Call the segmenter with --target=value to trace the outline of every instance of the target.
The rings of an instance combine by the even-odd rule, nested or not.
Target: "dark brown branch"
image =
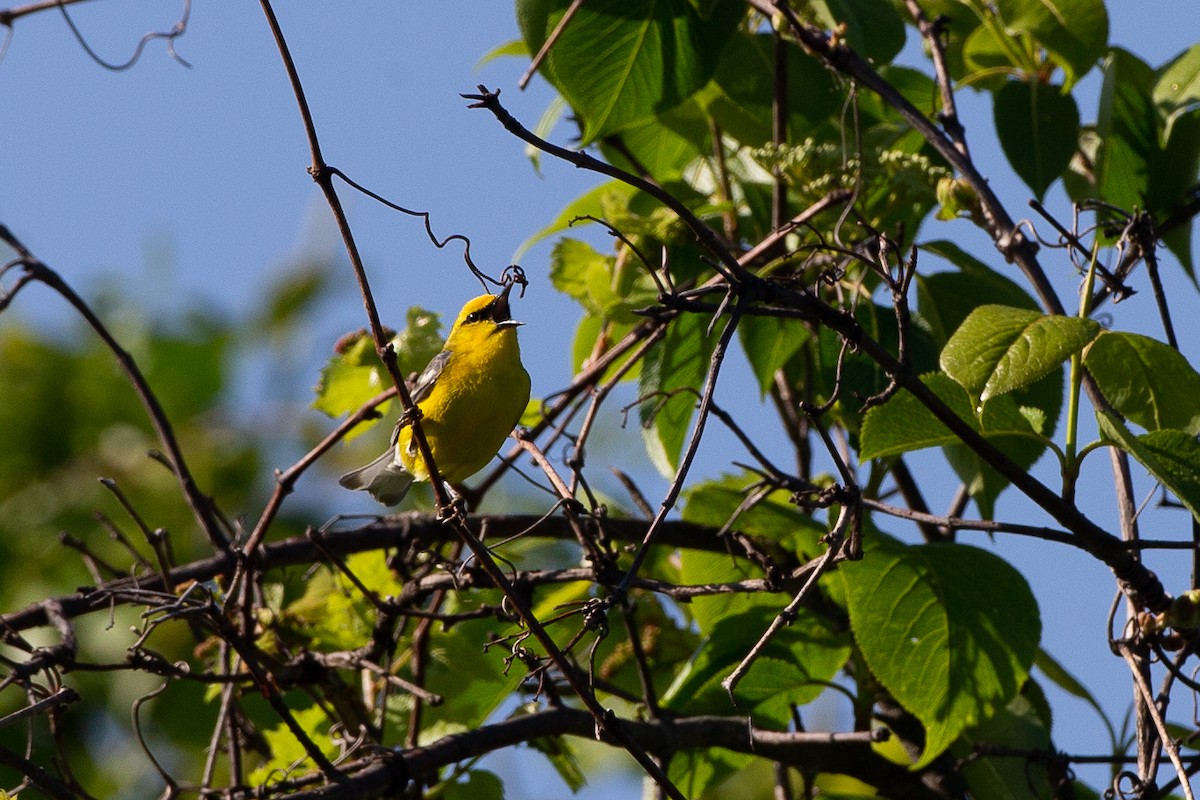
[[[874,751],[871,744],[887,734],[883,730],[840,733],[782,732],[754,729],[744,718],[710,716],[624,723],[631,739],[651,753],[716,747],[769,759],[791,766],[849,775],[886,790],[893,800],[946,800],[941,794],[922,783],[920,775],[888,761]],[[402,751],[396,750],[345,768],[360,767],[342,785],[321,787],[290,795],[299,800],[344,800],[395,796],[411,778],[430,774],[440,768],[518,744],[552,736],[594,737],[593,721],[588,712],[562,707],[517,717],[466,732],[448,735],[429,745]],[[233,798],[249,798],[247,794],[234,794]],[[601,740],[613,744],[607,735]]]

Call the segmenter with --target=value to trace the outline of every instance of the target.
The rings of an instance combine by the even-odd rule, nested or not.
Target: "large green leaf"
[[[1002,148],[1011,166],[1040,199],[1044,198],[1046,190],[1066,168],[1077,147],[1080,117],[1074,98],[1057,86],[1045,84],[1035,78],[1027,81],[1008,81],[994,94],[994,120]]]
[[[844,563],[839,570],[846,587],[852,629],[866,663],[890,694],[923,723],[926,733],[925,749],[915,768],[929,764],[966,729],[981,724],[1007,705],[1025,682],[1040,639],[1041,627],[1037,604],[1024,578],[1010,564],[984,550],[959,544],[904,545],[879,534],[860,561]]]
[[[884,405],[871,408],[864,418],[860,438],[860,459],[864,461],[892,456],[929,447],[958,445],[961,441],[911,393],[901,390]],[[936,373],[922,376],[922,381],[971,428],[1000,446],[1003,442],[1025,441],[1027,436],[1041,432],[1031,424],[1030,412],[1019,406],[1013,396],[998,397],[985,405],[981,415],[976,413],[969,395],[965,389],[943,374]],[[1030,441],[1039,455],[1045,446]]]
[[[1152,92],[1152,97],[1155,105],[1165,122],[1165,133],[1169,135],[1173,124],[1179,115],[1200,105],[1200,44],[1195,44],[1161,69]]]
[[[1106,59],[1096,131],[1099,137],[1098,148],[1092,159],[1096,192],[1099,198],[1123,208],[1145,207],[1145,195],[1148,189],[1149,161],[1158,148],[1158,129],[1155,109],[1150,95],[1154,80],[1153,71],[1137,57],[1121,49],[1114,49]]]
[[[640,404],[639,411],[645,445],[651,461],[664,477],[672,478],[678,466],[680,454],[688,434],[715,340],[706,334],[707,319],[697,314],[683,314],[671,323],[663,340],[651,348],[645,356],[639,381]]]
[[[722,49],[745,13],[745,5],[734,0],[721,0],[704,16],[687,0],[594,0],[580,5],[543,62],[543,72],[569,102],[583,122],[583,144],[643,122],[684,102],[709,81],[715,71]],[[531,52],[538,52],[564,15],[570,0],[518,0],[517,12],[521,30]]]
[[[943,349],[940,360],[943,369],[970,393],[984,401],[1034,382],[1048,374],[1090,342],[1100,330],[1099,324],[1089,319],[1052,315],[1006,306],[988,305],[979,307],[968,316]]]
[[[1046,50],[1062,68],[1066,77],[1066,89],[1070,89],[1076,81],[1092,68],[1103,55],[1108,39],[1108,17],[1104,0],[1007,0],[998,6],[1006,28],[1013,31],[1027,34]]]
[[[1133,435],[1119,419],[1105,412],[1097,412],[1097,418],[1102,437],[1130,454],[1140,463],[1200,521],[1200,443],[1194,435],[1178,430],[1162,429],[1138,436]]]
[[[1148,430],[1178,429],[1194,435],[1200,434],[1200,376],[1177,350],[1159,341],[1138,334],[1109,331],[1101,334],[1084,352],[1084,364],[1106,398],[1121,415]]]

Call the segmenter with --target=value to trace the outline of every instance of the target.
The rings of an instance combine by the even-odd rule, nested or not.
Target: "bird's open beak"
[[[509,297],[513,284],[506,284],[492,306],[492,318],[496,325],[501,328],[510,327],[515,327],[525,324],[511,319],[511,312],[509,302]]]

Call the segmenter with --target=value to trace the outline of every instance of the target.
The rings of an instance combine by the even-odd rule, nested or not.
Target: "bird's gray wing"
[[[451,350],[442,350],[429,362],[417,379],[411,396],[414,403],[418,403],[429,396],[438,378],[443,371],[451,356]]]

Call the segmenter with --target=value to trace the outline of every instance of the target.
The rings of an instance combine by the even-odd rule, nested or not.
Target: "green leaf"
[[[1077,147],[1080,117],[1074,98],[1069,94],[1064,94],[1061,88],[1032,79],[1025,81],[1008,81],[995,94],[993,100],[994,120],[1002,148],[1013,169],[1041,200],[1047,189],[1067,167]]]
[[[383,391],[390,383],[380,364],[370,335],[362,331],[353,339],[339,342],[339,351],[323,367],[316,387],[313,408],[335,418],[355,410],[368,400]],[[361,433],[367,426],[358,426],[351,434]]]
[[[990,718],[1013,698],[1027,678],[1042,631],[1037,605],[1025,580],[1010,564],[984,550],[954,543],[905,546],[881,534],[874,538],[861,561],[844,563],[838,571],[846,585],[851,626],[866,663],[890,694],[921,721],[927,733],[924,753],[914,768],[924,767],[948,747],[961,732]]]
[[[462,780],[462,776],[452,783],[438,785],[436,796],[441,800],[505,800],[504,785],[498,776],[488,770],[472,769],[466,773],[466,781]]]
[[[1044,763],[1032,763],[1018,758],[970,758],[977,745],[1006,747],[1025,752],[1048,752],[1052,746],[1048,727],[1039,717],[1033,704],[1027,697],[1019,695],[988,719],[964,732],[952,750],[960,758],[964,758],[963,773],[971,789],[971,797],[975,800],[1026,800],[1031,797],[1050,797],[1054,795]]]
[[[748,486],[757,480],[757,476],[730,476],[719,482],[706,482],[689,489],[684,495],[682,516],[685,521],[720,529],[725,528],[753,538],[755,547],[780,563],[789,557],[805,560],[815,557],[825,550],[819,541],[826,531],[824,527],[789,503],[785,493],[779,492],[746,509],[741,508],[749,491]],[[762,570],[742,560],[731,563],[729,555],[688,548],[681,552],[679,582],[690,584],[701,584],[762,576]],[[733,593],[697,597],[687,606],[701,633],[708,634],[720,619],[763,605],[778,609],[779,599],[762,593]],[[783,553],[778,558],[771,545],[776,545]]]
[[[303,746],[284,722],[275,727],[261,732],[271,754],[269,759],[249,775],[249,783],[256,786],[284,780],[295,770],[304,771],[314,767]],[[308,708],[291,712],[295,720],[323,754],[330,758],[335,758],[339,750],[328,734],[328,720],[320,705],[314,705]]]
[[[1008,0],[999,6],[1007,30],[1027,34],[1046,50],[1062,68],[1066,77],[1064,90],[1068,90],[1097,63],[1104,53],[1108,40],[1108,17],[1104,0]]]
[[[1200,108],[1192,108],[1173,117],[1170,123],[1169,135],[1163,148],[1150,163],[1146,205],[1160,218],[1176,217],[1176,226],[1161,235],[1161,240],[1178,259],[1189,277],[1196,283],[1192,246],[1193,217],[1188,213],[1179,224],[1178,211],[1188,203],[1200,174]]]
[[[588,244],[578,239],[564,238],[555,244],[551,256],[550,279],[557,290],[575,299],[588,313],[628,324],[638,319],[633,311],[653,303],[657,296],[657,289],[642,265],[633,258],[620,259],[598,253]]]
[[[651,119],[624,129],[613,139],[619,139],[620,148],[605,140],[599,143],[600,150],[608,162],[636,173],[645,172],[661,185],[679,181],[687,169],[699,159],[712,153],[710,121],[695,98],[689,100]]]
[[[664,477],[673,478],[698,400],[698,395],[706,375],[715,339],[705,333],[706,318],[696,314],[683,314],[671,323],[664,338],[650,349],[644,358],[639,383],[639,396],[643,398],[638,407],[645,445],[651,461]]]
[[[1169,136],[1173,124],[1179,115],[1200,105],[1200,44],[1195,44],[1174,59],[1161,69],[1152,91],[1152,99],[1165,123],[1165,134]]]
[[[738,328],[738,334],[744,351],[759,384],[760,396],[765,396],[773,384],[776,371],[801,349],[810,337],[810,333],[805,326],[798,321],[780,317],[747,315],[741,319]]]
[[[1195,436],[1179,430],[1162,429],[1138,436],[1133,435],[1118,418],[1101,410],[1096,414],[1102,438],[1130,454],[1140,463],[1200,521],[1200,443]]]
[[[667,774],[672,783],[689,798],[699,798],[709,789],[720,784],[736,772],[744,768],[754,760],[754,756],[713,747],[704,749],[684,750],[674,754],[670,761]]]
[[[1084,364],[1106,398],[1121,415],[1148,430],[1178,429],[1194,435],[1200,434],[1200,376],[1177,350],[1152,338],[1131,333],[1103,332],[1084,352]]]
[[[975,309],[960,326],[943,349],[940,360],[943,370],[973,395],[983,401],[1030,384],[1048,374],[1090,342],[1100,330],[1099,324],[1089,319],[1052,315],[1007,306],[987,305]]]
[[[814,0],[808,6],[818,25],[827,29],[834,29],[844,25],[844,35],[851,48],[861,55],[879,63],[889,63],[903,49],[906,33],[904,22],[894,5],[884,0]]]
[[[323,368],[316,388],[313,408],[332,417],[337,417],[353,411],[391,385],[391,380],[382,367],[370,337],[364,330],[337,343],[337,352]],[[440,322],[438,314],[413,306],[407,312],[407,327],[391,340],[396,352],[400,374],[407,375],[420,371],[441,349]],[[346,437],[347,441],[370,429],[371,425],[359,425]],[[379,408],[381,413],[386,413],[386,405]]]
[[[595,0],[581,5],[550,50],[542,66],[543,74],[556,86],[582,119],[583,145],[641,123],[684,102],[707,83],[713,75],[722,49],[746,12],[743,4],[728,0],[717,4],[710,15],[702,16],[687,0]],[[517,17],[530,52],[538,52],[571,3],[567,0],[518,0]]]
[[[918,307],[921,316],[927,323],[939,347],[944,345],[970,313],[977,307],[988,304],[996,304],[1032,310],[1038,310],[1036,302],[1017,284],[949,241],[938,240],[920,244],[921,251],[939,256],[954,265],[959,270],[917,275]]]
[[[1126,51],[1114,49],[1106,60],[1096,130],[1099,139],[1096,153],[1092,157],[1096,192],[1100,199],[1126,209],[1145,205],[1144,196],[1148,189],[1148,163],[1158,148],[1158,131],[1155,112],[1150,94],[1154,80],[1153,72],[1144,62]]]
[[[569,203],[556,218],[553,222],[524,241],[514,254],[512,261],[516,264],[532,246],[554,234],[571,227],[573,221],[583,216],[604,217],[605,209],[618,201],[626,205],[637,190],[627,184],[617,181],[612,181],[595,187]]]
[[[427,646],[430,658],[426,689],[443,697],[444,703],[435,707],[427,707],[424,718],[452,726],[462,726],[468,729],[481,725],[514,690],[520,681],[519,677],[503,675],[505,651],[493,648],[485,651],[481,644],[496,639],[496,619],[472,619],[457,623],[448,631],[437,625],[431,630]],[[474,610],[487,603],[500,602],[497,594],[484,593],[446,606],[446,613]],[[398,724],[402,728],[409,722],[406,714]],[[406,650],[401,656],[407,660],[408,654]]]
[[[815,699],[845,664],[850,655],[849,641],[844,632],[836,633],[816,614],[801,610],[794,622],[779,629],[735,690],[736,701],[761,723],[787,726],[790,705],[804,705]],[[717,622],[662,697],[663,708],[689,714],[727,714],[734,708],[721,682],[737,667],[786,603],[784,596],[777,596],[771,606],[762,605],[733,616],[727,616]]]
[[[476,72],[489,63],[500,58],[519,56],[530,57],[530,53],[524,41],[517,39],[502,43],[486,53],[476,61],[474,68]]]
[[[984,408],[984,422],[991,426],[1006,426],[1014,430],[1023,421],[1036,436],[989,436],[988,438],[1019,466],[1028,469],[1034,465],[1047,448],[1063,404],[1063,370],[1057,369],[1030,386],[990,400]],[[985,519],[993,519],[995,500],[1010,483],[966,445],[956,444],[945,448],[946,455],[955,472],[966,487]]]
[[[698,97],[722,131],[746,145],[759,146],[772,141],[772,111],[774,96],[774,36],[766,33],[754,34],[738,31],[726,46],[711,85]],[[789,141],[801,141],[810,130],[836,112],[841,102],[828,71],[814,59],[802,56],[792,47],[787,55],[788,77]]]
[[[865,416],[860,437],[860,461],[883,458],[930,447],[958,445],[961,441],[913,395],[902,389],[884,405],[871,408]],[[969,393],[941,372],[922,376],[921,380],[967,425],[996,444],[1018,437],[1019,441],[1037,432],[1012,396],[995,398],[985,406],[982,415],[976,414]],[[1045,446],[1030,441],[1039,455]]]

